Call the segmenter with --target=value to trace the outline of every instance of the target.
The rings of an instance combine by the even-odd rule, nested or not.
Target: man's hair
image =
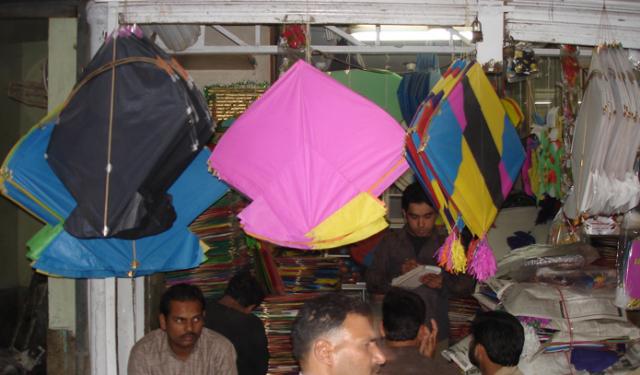
[[[491,311],[478,314],[472,323],[471,330],[475,344],[482,344],[485,349],[490,360],[495,363],[504,366],[517,366],[524,344],[524,329],[518,320],[512,315],[503,311]]]
[[[238,302],[241,306],[246,307],[253,305],[260,305],[264,299],[265,294],[261,286],[256,279],[250,272],[248,269],[243,269],[232,277],[228,284],[224,294],[229,296]]]
[[[291,335],[293,347],[293,354],[299,361],[303,361],[310,350],[314,341],[323,335],[330,334],[341,327],[348,314],[356,314],[368,317],[372,316],[370,306],[356,298],[337,293],[329,293],[308,301],[304,304],[294,322]]]
[[[205,299],[201,290],[196,286],[182,283],[171,286],[163,294],[160,303],[160,313],[166,316],[168,316],[170,312],[170,301],[178,301],[182,302],[187,301],[199,301],[204,311],[205,307]]]
[[[411,203],[425,203],[434,209],[434,206],[431,200],[425,192],[420,184],[416,181],[406,187],[402,195],[402,209],[407,211]]]
[[[385,339],[393,341],[401,341],[412,340],[416,338],[419,332],[420,326],[424,324],[426,311],[425,303],[418,295],[408,290],[393,287],[389,290],[384,297],[382,310],[383,312],[383,325],[385,332]]]

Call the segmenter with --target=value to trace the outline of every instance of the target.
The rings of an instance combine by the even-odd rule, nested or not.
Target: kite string
[[[107,225],[108,217],[109,193],[110,186],[111,160],[112,134],[114,110],[115,92],[115,63],[112,68],[110,107],[108,131],[107,160],[107,171],[105,185],[104,211],[103,218],[103,236],[107,235],[109,229]],[[112,61],[115,62],[116,58],[116,49],[118,37],[116,33],[114,37],[112,52]]]
[[[306,62],[311,64],[311,56],[312,52],[311,43],[311,19],[309,9],[309,0],[306,0],[306,19],[305,42],[306,46],[305,51],[305,58]]]
[[[136,240],[132,240],[132,261],[130,265],[131,268],[127,275],[130,277],[134,277],[135,275],[135,271],[137,270],[139,262],[137,261],[137,257]]]
[[[615,40],[612,29],[608,13],[606,6],[606,0],[603,0],[598,29],[598,41],[597,41],[600,46],[605,46],[610,43],[611,44],[615,44]]]

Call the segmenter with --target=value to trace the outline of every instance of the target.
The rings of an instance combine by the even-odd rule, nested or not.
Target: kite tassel
[[[478,238],[474,238],[470,243],[468,247],[467,254],[467,272],[470,273],[471,271],[471,267],[480,239]]]
[[[451,250],[452,268],[453,273],[464,273],[467,267],[467,260],[464,248],[459,237],[457,235],[454,241],[453,241]]]
[[[469,271],[474,277],[480,281],[484,281],[495,275],[497,268],[496,261],[492,251],[488,243],[486,235],[484,235],[478,244],[474,254],[473,259],[469,267]]]
[[[453,230],[447,237],[443,245],[439,248],[434,256],[437,260],[438,265],[443,268],[447,269],[447,265],[449,261],[451,251],[452,243],[456,236]]]

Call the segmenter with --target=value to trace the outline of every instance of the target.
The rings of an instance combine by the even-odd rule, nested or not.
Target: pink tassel
[[[495,275],[497,267],[495,258],[485,235],[477,246],[473,259],[469,267],[469,273],[473,275],[478,281],[483,281]]]
[[[474,238],[470,243],[467,250],[467,268],[469,273],[469,269],[470,271],[472,261],[475,255],[475,252],[477,248],[479,242],[479,238]]]

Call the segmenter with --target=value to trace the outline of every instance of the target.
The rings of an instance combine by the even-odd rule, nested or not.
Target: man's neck
[[[427,235],[423,236],[419,236],[417,235],[407,226],[406,230],[408,235],[412,238],[425,240],[425,241],[431,237],[433,233],[433,231],[429,232]]]
[[[169,346],[171,350],[179,360],[184,361],[188,359],[191,354],[193,350],[193,346],[191,349],[186,349],[179,347],[175,346],[170,340],[169,342]]]
[[[306,364],[301,364],[301,368],[300,373],[306,375],[329,375],[331,374],[330,369],[327,368],[318,363],[313,364],[311,363],[304,363]]]
[[[232,297],[228,295],[224,295],[219,301],[218,299],[218,303],[225,306],[240,312],[245,313],[245,307],[240,304]]]
[[[485,364],[481,366],[481,371],[482,375],[495,375],[499,370],[503,368],[501,365],[491,362]]]
[[[418,343],[417,338],[416,339],[410,340],[406,340],[398,341],[385,339],[385,344],[389,347],[397,348],[404,347],[417,347]]]

